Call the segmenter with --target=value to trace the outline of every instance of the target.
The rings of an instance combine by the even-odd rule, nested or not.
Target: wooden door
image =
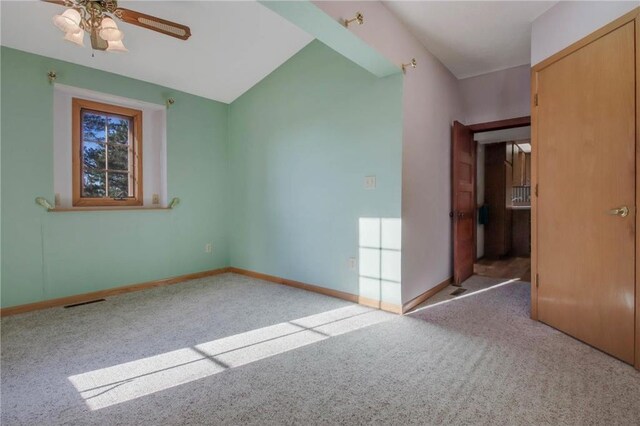
[[[541,69],[536,69],[538,102],[535,113],[538,196],[536,201],[537,311],[538,319],[550,325],[629,363],[634,362],[635,210],[636,201],[635,190],[635,81],[634,22],[629,22]],[[622,210],[613,210],[628,207],[628,215]]]
[[[459,285],[473,274],[473,267],[475,259],[475,229],[476,223],[475,219],[476,193],[476,144],[473,138],[473,132],[466,126],[456,121],[453,126],[452,143],[452,204],[453,238],[454,251],[453,255],[454,273],[454,284]]]

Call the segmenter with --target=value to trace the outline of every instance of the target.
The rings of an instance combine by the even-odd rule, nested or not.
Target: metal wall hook
[[[48,79],[50,84],[53,84],[57,77],[57,75],[55,71],[54,70],[50,70],[47,74]]]
[[[175,99],[171,97],[169,97],[166,101],[166,107],[168,108],[174,104],[175,103]]]

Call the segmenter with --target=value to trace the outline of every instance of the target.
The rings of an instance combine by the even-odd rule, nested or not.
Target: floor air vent
[[[457,296],[463,293],[468,289],[465,288],[459,288],[455,290],[449,295],[456,296]]]
[[[67,305],[64,306],[64,308],[71,308],[89,304],[91,304],[106,301],[106,299],[95,299],[97,300],[93,300],[79,303]]]

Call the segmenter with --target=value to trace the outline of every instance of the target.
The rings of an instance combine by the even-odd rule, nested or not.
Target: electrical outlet
[[[348,259],[348,266],[350,270],[356,270],[357,265],[357,261],[355,257],[352,257]]]
[[[208,253],[212,253],[212,248],[213,250],[212,243],[207,243],[205,246],[205,252]]]
[[[376,187],[376,176],[366,176],[364,180],[364,188],[367,189],[375,189]]]
[[[161,203],[160,202],[159,195],[157,194],[153,194],[152,197],[152,204],[156,205]]]

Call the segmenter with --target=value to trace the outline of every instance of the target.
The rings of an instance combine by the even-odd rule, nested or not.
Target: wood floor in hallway
[[[478,275],[499,278],[518,278],[523,281],[531,281],[531,261],[529,257],[510,257],[503,259],[480,259],[474,266],[474,273]]]

